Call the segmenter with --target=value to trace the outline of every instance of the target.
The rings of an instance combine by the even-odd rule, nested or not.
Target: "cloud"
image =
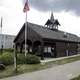
[[[23,13],[23,6],[21,1],[19,0],[0,0],[0,20],[2,15],[3,19],[3,33],[6,34],[16,35],[22,26],[25,20],[25,15]]]
[[[40,10],[45,12],[46,11],[53,11],[57,12],[64,11],[70,11],[76,13],[78,15],[80,15],[80,0],[29,0],[30,6],[34,7],[35,9]]]
[[[3,6],[5,0],[0,0],[0,6]]]

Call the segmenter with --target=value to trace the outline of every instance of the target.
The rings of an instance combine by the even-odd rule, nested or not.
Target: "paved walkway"
[[[17,76],[4,79],[0,79],[1,80],[71,80],[69,79],[78,74],[80,74],[80,61],[75,61],[77,62],[74,62],[62,65],[51,68],[50,68],[43,70],[30,73],[24,74]]]
[[[45,58],[45,60],[41,60],[42,63],[53,61],[60,60],[72,57],[80,56],[80,54],[75,55],[69,56],[57,58]]]

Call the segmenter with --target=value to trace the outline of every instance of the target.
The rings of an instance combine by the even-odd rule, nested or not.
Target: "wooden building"
[[[78,46],[80,42],[80,38],[77,36],[73,34],[64,32],[59,30],[58,29],[58,25],[60,25],[57,19],[54,19],[53,13],[52,15],[51,13],[51,18],[46,22],[45,26],[41,26],[36,24],[30,23],[29,22],[25,23],[16,37],[14,41],[15,44],[18,50],[20,50],[21,53],[24,49],[25,41],[25,27],[27,27],[27,48],[28,52],[33,52],[33,54],[35,54],[39,56],[41,56],[42,60],[44,57],[55,57],[53,58],[60,57],[74,55],[78,53]],[[24,25],[27,24],[27,26]]]

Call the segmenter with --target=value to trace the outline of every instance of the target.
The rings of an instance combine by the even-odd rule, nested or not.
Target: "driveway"
[[[50,68],[43,70],[30,73],[23,74],[18,76],[6,78],[4,79],[0,79],[1,80],[71,80],[69,79],[76,75],[80,74],[80,61],[75,61],[77,62],[74,62],[62,65],[51,68]]]

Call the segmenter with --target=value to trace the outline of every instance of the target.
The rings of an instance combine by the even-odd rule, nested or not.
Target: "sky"
[[[49,18],[50,18],[51,12],[53,12],[54,18],[57,19],[58,19],[59,23],[60,21],[61,26],[59,26],[59,30],[65,31],[71,33],[75,34],[79,36],[80,36],[80,0],[41,0],[43,1],[39,0],[29,0],[29,3],[30,11],[27,12],[27,20],[29,22],[41,25],[44,25]],[[24,12],[23,14],[23,9],[25,0],[0,0],[0,19],[2,15],[3,19],[3,26],[2,30],[3,32],[1,33],[6,34],[13,35],[17,35],[25,21],[26,18],[25,17],[26,14]]]

